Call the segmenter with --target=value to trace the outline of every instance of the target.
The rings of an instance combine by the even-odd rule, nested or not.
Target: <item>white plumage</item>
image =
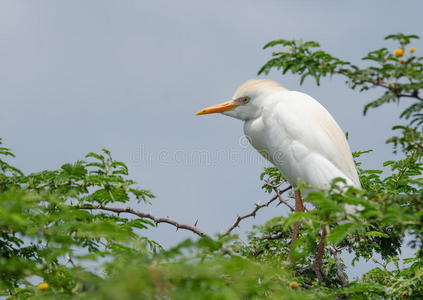
[[[295,187],[299,185],[299,179],[307,184],[321,188],[328,188],[332,180],[337,177],[344,178],[348,184],[359,188],[361,187],[348,143],[344,134],[337,123],[328,111],[316,100],[304,93],[287,90],[275,82],[268,80],[249,80],[240,87],[235,93],[232,100],[215,106],[209,107],[197,113],[198,115],[219,112],[244,121],[244,132],[253,147],[278,168],[288,181]]]

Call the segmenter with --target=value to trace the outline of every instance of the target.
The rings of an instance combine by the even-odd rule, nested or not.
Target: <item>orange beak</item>
[[[217,113],[221,113],[227,111],[232,110],[236,107],[240,105],[238,101],[236,100],[231,100],[226,102],[212,106],[205,108],[195,114],[195,115],[199,115]]]

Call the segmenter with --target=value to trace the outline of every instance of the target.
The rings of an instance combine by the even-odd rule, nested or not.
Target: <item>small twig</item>
[[[71,263],[72,266],[75,267],[75,264],[72,259],[69,253],[66,253],[66,260],[65,264]]]
[[[345,288],[349,283],[347,279],[345,278],[344,273],[343,267],[340,259],[339,254],[345,247],[340,249],[337,249],[331,245],[329,245],[328,248],[330,250],[334,257],[337,270],[337,274],[340,280],[343,287]]]
[[[403,97],[412,98],[419,99],[417,100],[423,101],[423,98],[418,95],[418,91],[416,94],[416,90],[412,92],[414,93],[408,94],[406,94],[398,92],[396,92],[393,90],[395,86],[392,86],[383,82],[383,80],[362,79],[361,82],[371,84],[376,87],[381,87],[391,91],[391,92],[395,94],[397,98]],[[332,72],[335,73],[341,74],[347,77],[350,77],[348,73],[341,69],[336,69]]]
[[[279,201],[283,200],[281,196],[282,193],[292,188],[291,187],[291,186],[281,191],[277,190],[278,191],[277,195],[272,198],[268,201],[263,204],[260,204],[256,203],[253,211],[249,213],[242,216],[238,215],[234,223],[222,236],[226,236],[230,234],[239,224],[242,220],[251,217],[255,217],[258,210],[262,208],[267,207],[276,200],[279,199]],[[285,201],[281,203],[287,204],[286,201]]]
[[[292,186],[288,186],[288,187],[284,189],[279,191],[280,194],[282,194],[291,189],[292,189]]]
[[[295,208],[282,198],[281,193],[278,188],[273,187],[274,190],[276,194],[279,199],[279,204],[277,205],[280,205],[282,203],[289,207],[291,211],[295,211]],[[289,189],[286,189],[283,191],[287,190]]]
[[[260,238],[260,240],[275,240],[282,239],[284,236],[284,232],[281,232],[277,234],[272,236],[273,235],[270,235]]]
[[[267,186],[268,185],[270,187],[275,188],[279,188],[279,186],[280,186],[284,183],[282,182],[281,182],[275,185],[276,184],[269,183],[271,182],[267,179],[264,179],[264,180]]]

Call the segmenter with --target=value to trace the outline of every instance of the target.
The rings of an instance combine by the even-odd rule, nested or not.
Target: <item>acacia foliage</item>
[[[363,189],[340,189],[336,179],[329,191],[315,190],[306,198],[308,210],[274,218],[264,224],[255,226],[249,233],[246,241],[242,241],[235,234],[219,235],[214,239],[205,237],[187,240],[167,250],[144,236],[155,224],[151,220],[99,209],[106,206],[122,207],[129,205],[142,209],[154,202],[154,195],[129,178],[126,164],[113,159],[109,151],[103,149],[101,153],[89,153],[84,160],[62,166],[56,170],[25,174],[12,165],[13,154],[10,149],[0,146],[0,296],[16,299],[34,298],[49,299],[65,298],[98,299],[331,299],[339,298],[372,299],[423,298],[423,238],[422,147],[421,125],[422,57],[416,57],[409,47],[414,35],[397,34],[386,37],[398,42],[400,52],[385,48],[370,52],[364,59],[371,62],[367,67],[361,68],[318,49],[318,43],[283,40],[270,42],[266,47],[282,47],[259,72],[268,72],[273,68],[301,75],[301,82],[308,76],[314,77],[319,85],[321,77],[337,74],[347,77],[349,87],[365,91],[371,88],[384,89],[384,95],[368,104],[365,109],[409,97],[415,101],[399,116],[410,120],[407,124],[393,127],[396,135],[387,140],[402,159],[388,161],[378,170],[365,170],[356,162]],[[355,259],[363,258],[374,264],[374,268],[357,279],[348,281],[347,267],[339,257],[341,251],[349,251]],[[284,182],[283,176],[274,168],[268,168],[262,173],[264,196],[275,192]],[[323,230],[327,231],[322,268],[323,279],[319,280],[312,268]],[[399,256],[406,235],[410,247],[415,248],[415,256],[401,260]],[[301,224],[300,236],[290,249],[292,230],[296,222]],[[380,253],[381,260],[373,260],[374,253]],[[367,151],[354,153],[356,160]]]
[[[6,161],[4,156],[14,156],[8,148],[0,147],[0,232],[0,286],[1,296],[13,298],[30,298],[55,299],[59,298],[106,299],[220,299],[283,297],[295,298],[298,294],[289,287],[290,274],[271,260],[263,264],[241,256],[225,255],[220,251],[223,242],[203,238],[196,241],[187,240],[167,251],[142,234],[155,224],[143,218],[132,218],[96,210],[96,205],[120,204],[137,199],[140,206],[148,204],[154,196],[150,191],[135,187],[135,182],[127,178],[128,172],[126,165],[112,158],[110,152],[104,149],[101,154],[89,153],[84,160],[62,166],[58,170],[46,171],[25,175]],[[301,292],[305,299],[312,299],[312,295]]]

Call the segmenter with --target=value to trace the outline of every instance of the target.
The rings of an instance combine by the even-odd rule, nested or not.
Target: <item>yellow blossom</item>
[[[294,281],[290,283],[290,287],[293,289],[299,288],[298,287],[298,283],[295,281]]]
[[[416,49],[414,48],[416,47],[412,47],[409,49],[410,53],[414,53]]]
[[[406,297],[408,295],[408,291],[406,290],[405,290],[401,293],[402,297]]]
[[[49,286],[48,285],[48,284],[44,282],[38,285],[38,290],[43,291],[47,290]]]
[[[404,53],[404,50],[400,48],[399,48],[395,50],[394,55],[396,57],[402,57]]]

